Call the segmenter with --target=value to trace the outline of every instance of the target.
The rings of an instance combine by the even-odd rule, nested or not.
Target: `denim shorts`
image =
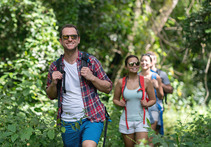
[[[103,130],[104,124],[103,122],[91,122],[87,119],[83,119],[82,121],[71,122],[61,121],[61,126],[64,127],[65,127],[65,133],[62,133],[62,137],[63,141],[65,147],[81,147],[83,142],[83,141],[87,140],[91,140],[97,143],[95,144],[99,144],[98,143]]]

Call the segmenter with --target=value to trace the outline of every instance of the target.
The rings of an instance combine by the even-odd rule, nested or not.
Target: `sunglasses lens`
[[[74,40],[77,39],[77,35],[69,35],[72,37],[70,38]]]
[[[69,38],[69,35],[63,35],[63,39],[66,40],[70,39]]]
[[[131,68],[134,64],[134,62],[131,62],[127,64],[130,66]]]
[[[140,62],[136,62],[136,66],[139,66],[140,64]]]
[[[135,65],[138,66],[140,65],[140,62],[131,62],[127,64],[131,67]]]
[[[63,35],[63,39],[66,40],[70,39],[69,38],[70,36],[72,40],[76,40],[78,36],[79,35]]]

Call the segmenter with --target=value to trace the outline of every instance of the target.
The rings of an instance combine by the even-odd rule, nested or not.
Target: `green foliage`
[[[161,138],[159,137],[155,140],[166,143],[169,146],[196,146],[208,146],[211,144],[210,139],[210,126],[211,114],[209,108],[205,111],[207,113],[202,113],[202,107],[194,107],[194,109],[187,108],[179,110],[179,112],[177,109],[177,117],[176,115],[172,115],[172,112],[166,111],[167,115],[169,115],[169,118],[166,118],[166,123],[168,123],[168,121],[171,121],[171,128],[173,124],[174,126],[174,131],[167,135]],[[178,119],[177,123],[173,122],[172,118],[174,118]]]
[[[103,101],[110,116],[111,120],[111,122],[108,122],[108,127],[106,140],[106,144],[104,144],[108,147],[123,146],[124,146],[123,140],[121,134],[120,132],[119,134],[119,120],[121,113],[122,108],[121,110],[119,107],[115,107],[112,100],[112,94],[106,95],[108,94],[101,94],[101,98],[105,97],[109,97],[109,101]],[[103,140],[104,134],[102,134],[101,140],[99,142],[99,146],[102,146],[103,142]]]
[[[14,43],[0,47],[10,47],[13,51],[9,54],[10,50],[4,48],[5,57],[2,53],[2,60],[0,63],[1,70],[0,85],[1,92],[0,96],[1,100],[1,106],[0,110],[1,114],[0,127],[2,133],[0,137],[0,144],[3,146],[23,146],[27,145],[42,146],[46,146],[50,145],[54,146],[56,142],[61,145],[61,137],[58,128],[56,128],[54,117],[56,113],[56,109],[53,103],[46,99],[45,87],[47,74],[47,69],[52,59],[56,57],[59,50],[59,43],[57,39],[56,22],[53,11],[52,9],[45,9],[40,1],[35,2],[26,0],[24,1],[13,1],[10,3],[5,3],[5,1],[1,1],[1,8],[6,10],[4,18],[8,22],[16,20],[6,16],[14,16],[18,21],[17,23],[21,22],[22,27],[19,26],[15,27],[8,24],[8,30],[4,29],[5,36],[8,40],[4,39],[5,43],[10,42]],[[20,35],[20,37],[13,36],[11,37],[12,30]],[[6,27],[3,21],[0,26]],[[16,26],[16,23],[12,24]],[[10,29],[14,27],[14,30]],[[9,40],[13,38],[13,41]]]
[[[187,48],[192,48],[193,53],[202,53],[201,49],[204,48],[205,50],[205,52],[209,50],[210,50],[211,44],[210,45],[211,39],[211,16],[211,5],[209,0],[205,0],[203,4],[201,9],[198,11],[193,13],[188,17],[184,21],[183,27],[184,37],[187,40],[185,41]]]
[[[1,132],[0,137],[0,142],[1,146],[6,146],[4,147],[13,146],[47,146],[52,145],[50,146],[55,146],[55,144],[61,145],[61,139],[60,132],[56,126],[54,117],[49,117],[49,112],[47,111],[52,111],[53,114],[55,114],[55,108],[52,107],[52,103],[45,106],[48,110],[41,113],[36,112],[32,106],[26,102],[20,106],[14,97],[7,96],[5,95],[1,95],[0,100],[1,98],[0,118],[1,116],[0,124],[0,128]]]
[[[141,6],[141,14],[137,21],[137,30],[133,30],[135,15],[135,9],[136,5],[135,0],[119,0],[115,1],[95,0],[77,0],[63,1],[49,0],[45,1],[23,0],[0,0],[0,12],[1,16],[0,27],[0,58],[0,106],[0,128],[1,132],[0,137],[0,146],[62,146],[62,142],[60,132],[56,125],[56,110],[57,106],[54,101],[50,101],[46,96],[45,90],[48,67],[62,52],[61,48],[58,41],[58,31],[61,26],[67,23],[71,23],[77,25],[81,34],[81,43],[79,48],[96,56],[101,62],[106,72],[114,79],[123,61],[124,56],[129,52],[128,47],[132,44],[132,53],[139,55],[145,52],[145,48],[152,38],[156,40],[151,49],[155,51],[161,56],[160,60],[165,66],[174,89],[174,94],[168,96],[168,105],[175,105],[172,111],[168,110],[174,117],[178,113],[181,115],[186,111],[182,108],[194,108],[204,100],[205,92],[202,81],[208,53],[210,49],[210,3],[206,0],[202,7],[199,1],[195,1],[193,8],[190,11],[190,17],[186,16],[185,12],[191,1],[179,1],[178,5],[161,33],[171,44],[165,44],[165,41],[154,35],[150,28],[150,20],[154,18],[160,12],[156,12],[162,7],[163,1],[145,1]],[[167,130],[167,136],[162,137],[151,132],[154,137],[153,141],[165,146],[165,145],[190,146],[191,142],[199,146],[204,146],[209,145],[210,115],[199,115],[191,114],[192,122],[184,123],[182,117],[179,124],[165,122]],[[114,106],[112,100],[112,94],[102,94],[101,96],[111,116],[112,122],[109,122],[106,146],[123,146],[123,141],[121,135],[118,130],[119,117],[122,110]],[[183,62],[183,56],[185,47],[189,48],[185,62]],[[180,29],[172,31],[168,31],[168,27],[176,27]],[[152,13],[147,10],[148,3],[154,11]],[[130,35],[134,36],[133,43],[128,38]],[[102,146],[103,138],[100,139],[99,146]],[[208,76],[208,85],[210,85],[210,79]],[[200,124],[204,124],[205,128],[201,127]],[[169,121],[174,122],[172,117]],[[184,31],[181,33],[180,27]],[[63,133],[64,128],[60,128]],[[184,112],[180,113],[181,108]],[[176,130],[172,129],[176,126]]]

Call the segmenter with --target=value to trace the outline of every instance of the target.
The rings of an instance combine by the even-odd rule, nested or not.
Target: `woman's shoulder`
[[[122,85],[123,79],[124,78],[119,78],[117,82],[117,85]]]
[[[160,76],[156,73],[151,71],[151,78],[154,79],[160,79]]]

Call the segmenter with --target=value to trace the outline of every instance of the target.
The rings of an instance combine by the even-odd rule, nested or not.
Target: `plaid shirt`
[[[77,63],[77,67],[80,83],[81,90],[83,102],[84,103],[85,113],[88,119],[90,119],[91,122],[95,122],[104,121],[105,119],[105,110],[104,106],[101,102],[98,95],[97,90],[92,83],[81,76],[81,72],[82,65],[81,67],[82,52],[79,51],[78,54]],[[103,69],[100,62],[93,56],[90,55],[89,57],[90,61],[88,65],[88,66],[93,73],[93,75],[97,77],[102,80],[106,80],[111,83],[111,90],[112,88],[112,83],[111,81],[106,74]],[[55,60],[50,66],[47,82],[47,88],[48,88],[52,81],[52,73],[55,71],[57,71],[56,62]],[[57,122],[60,123],[62,111],[62,104],[61,106],[58,110]],[[63,91],[61,87],[60,92],[60,102],[62,102],[63,98]],[[64,58],[62,58],[62,67],[64,71],[64,61],[63,63]],[[51,98],[48,96],[50,99],[54,99],[52,98]]]

